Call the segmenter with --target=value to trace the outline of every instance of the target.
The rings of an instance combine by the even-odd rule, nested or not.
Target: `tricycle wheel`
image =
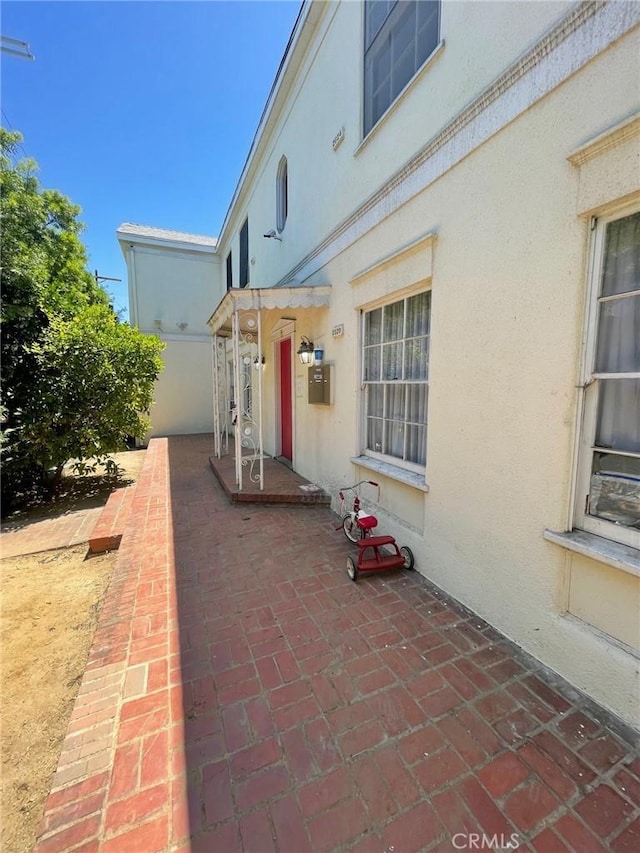
[[[353,519],[351,515],[348,514],[343,517],[342,527],[346,537],[350,541],[355,543],[360,539],[364,537],[365,533],[364,529],[358,526],[357,522]]]
[[[357,581],[359,572],[355,562],[351,556],[347,556],[347,572],[350,579],[355,582]]]
[[[403,567],[409,570],[413,570],[415,561],[413,553],[408,546],[402,546],[399,550],[404,558],[404,562]]]

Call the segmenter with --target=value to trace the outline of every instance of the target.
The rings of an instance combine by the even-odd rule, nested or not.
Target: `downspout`
[[[211,337],[212,371],[213,393],[213,417],[214,439],[214,455],[219,459],[221,455],[220,450],[220,427],[219,404],[218,358],[217,357],[217,337],[214,333]]]
[[[242,409],[243,397],[242,399],[243,391],[241,383],[240,360],[240,321],[239,312],[236,307],[233,313],[232,318],[233,362],[233,366],[235,378],[235,395],[234,406],[236,423],[235,424],[235,439],[234,443],[235,461],[236,483],[240,491],[242,490],[242,420],[243,414]]]
[[[127,263],[129,271],[128,284],[129,282],[129,322],[132,327],[139,326],[138,296],[136,275],[135,262],[135,250],[134,245],[130,242],[127,252]]]
[[[260,481],[260,490],[264,491],[264,465],[263,442],[263,384],[262,355],[262,323],[261,310],[259,307],[257,312],[258,324],[257,357],[258,365],[258,390],[259,410],[258,414],[259,420],[258,426],[259,432],[259,459]]]

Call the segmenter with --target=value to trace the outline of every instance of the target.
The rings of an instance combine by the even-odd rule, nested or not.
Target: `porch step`
[[[233,502],[281,504],[313,506],[329,506],[332,498],[320,487],[307,481],[287,466],[274,459],[264,459],[264,489],[260,490],[258,483],[246,483],[240,491],[235,481],[235,464],[232,456],[228,455],[220,458],[209,457],[210,466],[228,498]]]
[[[135,485],[115,490],[109,497],[99,516],[89,540],[89,553],[96,554],[118,549],[132,505],[135,492]]]

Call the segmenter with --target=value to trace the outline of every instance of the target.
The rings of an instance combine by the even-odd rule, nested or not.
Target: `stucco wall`
[[[194,252],[181,252],[138,245],[129,250],[127,257],[130,269],[129,278],[136,288],[130,295],[132,320],[142,331],[169,334],[208,335],[208,328],[206,322],[211,312],[223,294],[220,282],[220,263],[213,255]],[[182,330],[178,324],[187,324]]]
[[[615,568],[577,554],[571,554],[570,561],[567,609],[569,613],[599,629],[640,653],[640,578]]]
[[[208,340],[201,341],[185,340],[167,340],[162,355],[164,367],[156,386],[155,401],[151,411],[151,428],[148,437],[187,434],[208,433],[212,431],[213,410],[211,345]]]

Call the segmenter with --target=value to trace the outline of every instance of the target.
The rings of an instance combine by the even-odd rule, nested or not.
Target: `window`
[[[439,40],[440,0],[419,0],[413,3],[406,0],[365,0],[364,88],[364,134],[368,133],[391,105],[438,45]]]
[[[249,246],[248,223],[248,217],[244,222],[241,229],[239,240],[240,258],[239,285],[241,288],[246,287],[249,282]]]
[[[230,250],[226,258],[226,289],[228,290],[233,287],[232,264],[232,254]]]
[[[427,291],[368,311],[364,314],[363,341],[364,429],[365,454],[383,459],[392,456],[391,462],[413,470],[423,470],[426,463],[426,446],[430,317],[431,293]]]
[[[287,159],[283,156],[280,161],[278,168],[276,180],[276,225],[279,232],[283,231],[287,220],[288,212],[288,170]]]
[[[592,264],[592,308],[587,337],[584,409],[576,507],[576,526],[617,541],[640,548],[640,211],[622,217],[603,219],[595,224]]]

